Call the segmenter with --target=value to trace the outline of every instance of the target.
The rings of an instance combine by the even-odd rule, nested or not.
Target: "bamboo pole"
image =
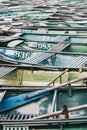
[[[62,76],[66,71],[67,73],[68,69],[66,69],[57,76],[49,83],[45,86],[49,86],[53,83],[59,78],[61,77],[59,76]]]
[[[74,80],[68,81],[62,84],[48,88],[34,92],[31,92],[33,93],[28,96],[26,96],[28,97],[24,99],[27,99],[32,98],[36,96],[38,96],[42,94],[49,93],[51,91],[56,90],[67,85],[69,85],[76,82],[86,79],[87,79],[87,75],[86,77],[79,78]]]
[[[26,99],[25,97],[26,100],[30,98],[32,98],[36,96],[38,96],[42,94],[49,93],[51,91],[56,90],[67,85],[69,85],[76,82],[86,79],[87,79],[87,75],[86,77],[79,78],[74,80],[68,81],[62,84],[48,88],[34,92],[33,92],[28,96],[27,97]]]
[[[87,79],[87,76],[79,78],[72,80],[68,81],[59,85],[56,85],[50,88],[47,89],[49,90],[52,91],[50,90],[55,90],[61,87],[63,87],[71,84],[74,83],[81,81],[85,79]]]

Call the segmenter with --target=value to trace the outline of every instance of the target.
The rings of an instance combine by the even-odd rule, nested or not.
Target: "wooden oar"
[[[63,114],[64,114],[62,109],[61,111],[57,111],[52,113],[42,115],[29,119],[32,120],[39,119],[51,117],[56,116]],[[68,109],[68,112],[71,112],[83,109],[87,108],[87,104],[84,105],[76,106]]]

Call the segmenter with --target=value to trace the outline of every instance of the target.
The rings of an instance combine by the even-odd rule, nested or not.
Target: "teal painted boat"
[[[21,37],[28,41],[38,41],[51,42],[64,42],[77,43],[86,43],[87,39],[86,35],[82,36],[78,35],[68,35],[54,34],[31,34],[33,33],[29,34],[25,33],[19,36]]]
[[[20,105],[20,106],[4,112],[4,114],[2,113],[0,113],[1,116],[0,121],[1,126],[6,129],[12,128],[17,129],[15,128],[35,129],[35,130],[39,129],[43,129],[45,130],[49,129],[58,130],[56,129],[62,130],[60,129],[69,130],[79,130],[77,129],[86,130],[87,128],[87,113],[86,94],[87,86],[82,85],[80,84],[76,86],[68,84],[68,88],[65,82],[65,86],[64,84],[58,85],[62,87],[60,87],[56,90],[52,90],[49,94],[44,91],[47,95],[40,95],[39,99],[35,98],[33,98],[33,101],[22,106]],[[9,97],[8,97],[1,102],[0,105],[7,101],[11,100],[11,103],[20,104],[21,99],[23,102],[27,102],[29,99],[29,95],[34,96],[35,93],[37,93],[37,91],[35,92],[31,92],[28,90],[25,94],[24,92],[20,90],[19,95],[17,91],[13,92],[12,90],[12,92],[8,90],[9,94]],[[85,80],[86,77],[82,78],[81,80],[81,78],[68,82],[69,83],[78,81]],[[66,112],[64,114],[63,112],[66,108],[63,107],[66,106],[67,108]],[[19,101],[19,99],[17,100],[18,95],[19,96],[21,97]],[[61,113],[60,112],[62,111],[61,115],[57,113]],[[18,101],[15,102],[14,98],[15,99]],[[38,91],[39,92],[44,90],[42,90]],[[14,97],[11,95],[14,94]],[[68,117],[65,116],[68,114]],[[32,109],[33,111],[30,110]],[[24,97],[26,96],[26,98]],[[2,123],[3,121],[3,125]],[[57,86],[56,87],[57,89]],[[15,89],[16,91],[16,88]],[[49,89],[50,91],[50,88]],[[27,93],[28,92],[30,93]],[[6,107],[6,104],[5,105]]]
[[[16,66],[15,65],[19,67],[25,68],[26,69],[35,68],[35,67],[40,69],[57,70],[62,70],[66,68],[70,69],[71,70],[79,70],[81,68],[85,71],[86,71],[87,63],[87,57],[86,53],[79,53],[63,52],[44,52],[38,51],[40,52],[31,51],[13,50],[9,50],[1,49],[1,52],[0,52],[3,57],[4,57],[4,61],[11,63],[9,62],[14,61],[14,62],[18,63],[12,66]],[[3,61],[3,58],[1,58],[1,61]],[[17,64],[20,64],[18,66]],[[6,65],[5,62],[4,64]],[[11,51],[11,55],[10,53]]]

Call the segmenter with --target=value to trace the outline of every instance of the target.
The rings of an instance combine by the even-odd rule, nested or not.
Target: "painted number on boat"
[[[30,52],[20,51],[16,50],[15,52],[15,56],[18,58],[25,59],[30,57],[31,55],[31,53]]]
[[[43,43],[38,43],[37,46],[38,49],[48,50],[52,48],[52,45],[51,44]]]

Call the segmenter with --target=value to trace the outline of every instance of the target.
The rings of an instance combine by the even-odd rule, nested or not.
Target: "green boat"
[[[2,99],[2,100],[0,103],[0,105],[6,102],[9,102],[10,100],[10,104],[5,104],[6,109],[9,105],[9,108],[13,102],[16,106],[16,103],[18,106],[13,107],[6,110],[5,111],[2,105],[2,108],[0,107],[0,111],[3,110],[0,113],[0,127],[4,130],[9,129],[7,130],[14,129],[21,129],[26,130],[33,129],[37,130],[37,129],[41,130],[46,130],[50,129],[55,130],[79,130],[77,129],[86,130],[87,128],[87,105],[86,101],[87,93],[86,94],[87,88],[87,84],[84,83],[84,85],[78,84],[80,85],[72,85],[72,83],[77,83],[75,82],[82,81],[86,81],[87,77],[80,77],[80,78],[73,80],[71,80],[62,84],[56,86],[50,87],[48,84],[48,89],[41,90],[37,91],[32,91],[28,88],[22,89],[17,92],[18,88],[14,87],[12,89],[9,87],[7,87],[6,92],[3,97],[3,94],[1,95]],[[2,94],[3,92],[4,94],[4,90],[2,86],[1,88]],[[67,71],[65,71],[61,73],[59,77],[65,72]],[[9,96],[7,98],[6,96],[9,92]],[[20,101],[24,102],[23,103],[21,106]],[[44,94],[39,95],[42,91]],[[49,83],[54,83],[52,82],[51,82]],[[20,97],[20,99],[17,98]],[[27,103],[25,102],[28,101]],[[37,99],[36,97],[37,95]]]

